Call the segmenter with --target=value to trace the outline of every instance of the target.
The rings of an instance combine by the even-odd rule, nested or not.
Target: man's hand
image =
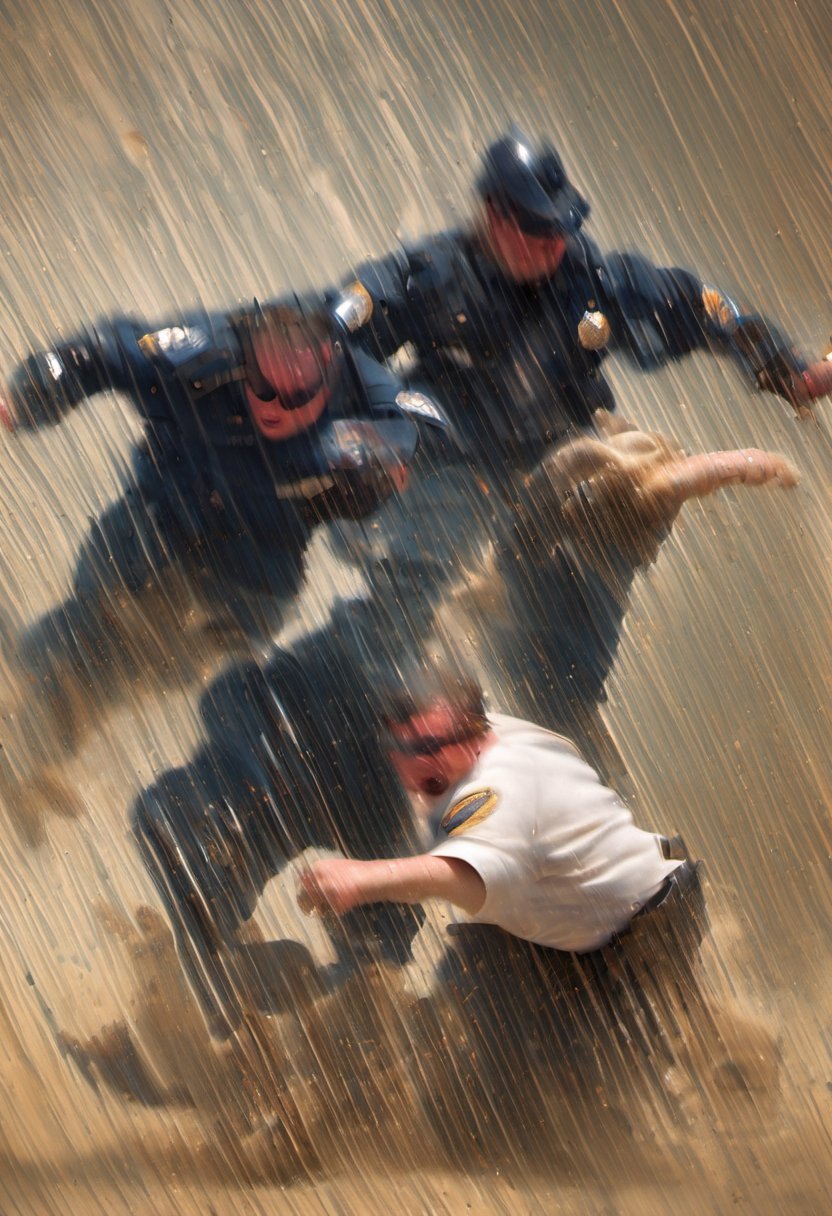
[[[367,900],[363,898],[362,882],[368,863],[345,858],[333,858],[315,862],[301,875],[297,899],[299,907],[304,914],[333,914],[341,916]]]
[[[704,497],[720,489],[737,484],[760,486],[775,482],[783,488],[792,488],[799,483],[800,476],[793,464],[781,455],[758,449],[733,449],[687,456],[662,434],[640,431],[623,420],[599,411],[596,420],[600,433],[606,441],[607,454],[601,476],[614,466],[618,471],[628,473],[634,483],[638,483],[643,494],[663,500],[661,511],[675,513],[687,499]]]

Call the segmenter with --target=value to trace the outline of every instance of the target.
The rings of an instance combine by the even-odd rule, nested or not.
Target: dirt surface
[[[794,495],[728,495],[689,511],[636,600],[610,696],[609,714],[652,822],[680,830],[707,865],[717,933],[706,963],[712,984],[780,1040],[782,1079],[761,1096],[692,1087],[684,1120],[645,1119],[559,1142],[556,1114],[540,1143],[450,1169],[443,1155],[444,1132],[416,1109],[404,1071],[391,1091],[374,1093],[363,1120],[333,1119],[313,1146],[261,1140],[240,1157],[234,1070],[208,1040],[179,983],[163,931],[125,927],[153,896],[126,829],[133,791],[188,753],[198,735],[194,687],[146,695],[138,687],[100,723],[80,757],[57,770],[78,816],[48,814],[42,844],[30,844],[15,806],[0,823],[0,1209],[4,1215],[307,1212],[827,1213],[831,1201],[832,1027],[829,1014],[831,621],[830,411],[819,405],[816,423],[798,423],[775,401],[749,394],[730,367],[698,359],[649,379],[613,371],[627,414],[673,433],[686,447],[755,445],[783,450],[804,473]],[[363,257],[465,216],[478,149],[510,116],[554,137],[594,205],[593,232],[606,245],[638,245],[668,264],[692,265],[739,298],[779,317],[810,352],[821,353],[832,325],[829,283],[830,31],[821,2],[682,5],[645,0],[565,6],[362,2],[342,11],[325,2],[221,5],[212,0],[56,4],[9,0],[0,10],[2,137],[0,144],[0,358],[6,367],[53,335],[117,310],[164,320],[198,299],[214,307],[342,278]],[[0,588],[11,621],[29,621],[64,593],[86,520],[116,493],[134,426],[123,404],[104,397],[49,434],[0,440]],[[192,1102],[152,1109],[92,1087],[66,1045],[123,1023],[164,1096],[190,1085]],[[381,981],[330,1022],[378,1007],[402,1033],[443,926],[428,928],[403,992]],[[317,544],[296,629],[322,617],[333,594],[351,584]],[[261,919],[266,932],[287,928],[292,879],[270,888]],[[299,1032],[291,1018],[274,1027],[271,1069]],[[321,932],[302,924],[318,959],[328,958]],[[209,655],[194,657],[197,686],[212,673]]]

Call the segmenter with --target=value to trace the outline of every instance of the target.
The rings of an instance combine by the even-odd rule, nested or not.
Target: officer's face
[[[534,282],[552,276],[562,261],[565,251],[565,239],[559,234],[536,236],[525,232],[511,216],[502,213],[486,203],[483,229],[486,248],[505,275],[516,282]]]
[[[332,342],[327,341],[318,346],[307,345],[295,346],[270,334],[255,335],[253,342],[255,358],[262,374],[272,387],[276,396],[270,400],[262,399],[246,384],[246,390],[250,411],[256,426],[265,439],[272,441],[286,440],[308,429],[320,418],[330,394],[329,381],[333,357]]]
[[[439,701],[426,711],[410,718],[407,723],[395,728],[394,736],[402,741],[402,749],[391,748],[389,756],[398,776],[405,789],[432,797],[440,796],[465,776],[474,766],[488,739],[481,736],[457,740],[461,730],[459,715],[446,703]]]

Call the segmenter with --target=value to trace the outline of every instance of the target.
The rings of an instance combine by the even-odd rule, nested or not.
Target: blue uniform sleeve
[[[9,392],[10,403],[16,422],[26,430],[56,424],[73,408],[86,398],[108,389],[129,390],[133,384],[129,364],[129,357],[124,348],[123,336],[124,322],[106,322],[57,345],[53,349],[30,355],[10,377]]]
[[[376,357],[383,360],[391,356],[413,338],[414,311],[408,288],[410,277],[410,260],[406,251],[400,251],[383,258],[360,266],[352,278],[358,280],[369,294],[373,305],[372,315],[368,323],[356,334],[357,341]]]
[[[709,350],[731,356],[751,383],[786,394],[789,378],[803,370],[806,363],[779,329],[758,314],[744,314],[727,295],[683,268],[658,268],[637,252],[611,254],[602,272],[609,297],[614,345],[641,368],[648,371],[696,350]]]

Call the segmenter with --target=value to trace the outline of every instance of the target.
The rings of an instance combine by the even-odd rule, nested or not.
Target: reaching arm
[[[6,394],[0,393],[0,417],[7,429],[34,429],[58,423],[66,413],[86,398],[109,388],[129,388],[128,372],[116,326],[104,325],[97,331],[88,331],[47,351],[31,355],[12,373]]]
[[[417,904],[429,899],[445,900],[474,916],[485,900],[485,886],[476,871],[464,861],[427,854],[407,858],[364,861],[337,858],[320,861],[314,864],[301,876],[297,902],[304,912],[333,912],[339,916],[362,904],[381,902]]]
[[[671,513],[689,499],[706,497],[720,489],[734,485],[761,486],[774,482],[785,488],[792,488],[799,483],[799,474],[791,462],[778,454],[758,449],[742,449],[729,451],[719,451],[686,457],[682,456],[645,477],[645,492],[656,499],[661,508]]]
[[[682,268],[657,268],[641,255],[628,253],[611,255],[601,272],[613,309],[613,341],[641,367],[648,369],[698,349],[710,349],[730,355],[755,387],[777,394],[798,408],[801,404],[832,390],[832,377],[816,374],[823,364],[808,364],[783,332],[761,315],[743,313],[727,295]]]
[[[785,457],[757,449],[729,450],[686,456],[662,435],[635,430],[622,420],[598,410],[595,417],[599,437],[584,437],[553,450],[530,477],[522,520],[524,542],[552,547],[557,541],[569,541],[590,565],[602,572],[615,569],[617,579],[625,569],[629,581],[635,569],[653,560],[684,502],[706,496],[733,485],[760,486],[772,483],[789,490],[799,483],[799,473]]]

